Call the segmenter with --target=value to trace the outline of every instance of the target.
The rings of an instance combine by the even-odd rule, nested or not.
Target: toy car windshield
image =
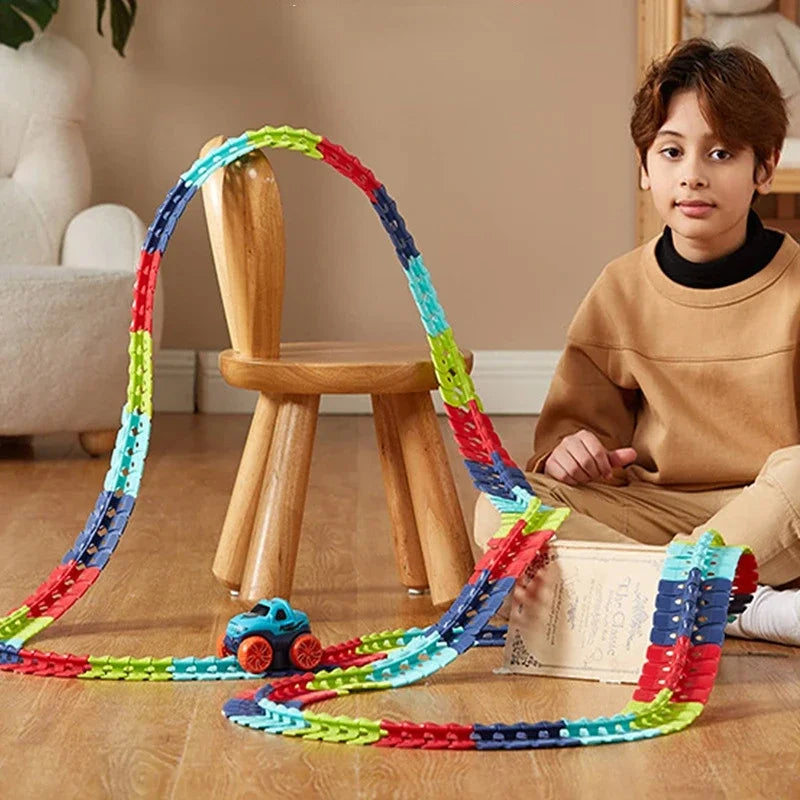
[[[270,606],[266,604],[258,603],[249,611],[245,612],[244,616],[252,617],[259,616],[267,616],[270,612]]]

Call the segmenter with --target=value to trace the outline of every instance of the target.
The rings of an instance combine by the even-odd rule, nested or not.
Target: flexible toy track
[[[31,596],[0,621],[0,669],[43,676],[159,681],[239,679],[255,677],[239,668],[234,657],[176,658],[81,656],[29,650],[23,645],[61,616],[97,581],[125,530],[136,501],[148,447],[152,413],[152,309],[158,269],[169,240],[183,210],[210,173],[261,147],[291,149],[331,165],[365,191],[394,244],[425,328],[447,416],[473,482],[501,512],[502,525],[460,595],[437,623],[425,629],[385,631],[327,647],[318,671],[290,675],[228,701],[223,712],[236,723],[272,733],[353,744],[441,749],[510,749],[570,746],[645,739],[683,729],[700,714],[714,684],[728,614],[741,613],[756,587],[756,560],[746,548],[725,546],[719,534],[707,532],[697,544],[670,544],[657,598],[650,646],[634,698],[617,716],[516,724],[469,725],[374,721],[314,713],[304,710],[311,703],[357,691],[397,688],[432,675],[474,645],[497,642],[499,631],[487,625],[525,567],[541,553],[570,510],[544,506],[501,444],[475,390],[421,256],[385,188],[360,162],[340,147],[309,131],[267,126],[227,141],[191,166],[166,197],[148,231],[135,280],[132,314],[128,395],[105,483],[85,526],[60,564]]]

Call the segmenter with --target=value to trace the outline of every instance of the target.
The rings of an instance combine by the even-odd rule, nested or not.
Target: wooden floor
[[[799,798],[800,789],[800,649],[733,641],[726,643],[718,683],[705,713],[691,730],[643,743],[554,751],[496,753],[400,751],[303,742],[265,735],[227,723],[220,712],[223,701],[248,683],[133,684],[47,679],[0,673],[0,798],[416,798],[611,798],[616,797]],[[248,423],[242,416],[163,415],[156,417],[150,455],[135,514],[111,564],[93,590],[60,621],[34,641],[37,648],[100,655],[204,655],[237,607],[209,574],[213,553]],[[308,613],[324,644],[377,630],[430,623],[437,617],[427,597],[408,597],[396,582],[377,454],[369,417],[323,417],[319,427],[293,602]],[[0,446],[0,614],[20,603],[60,560],[83,525],[102,484],[108,459],[89,460],[70,436],[50,436],[35,440],[33,448]],[[501,650],[472,651],[424,684],[398,691],[343,698],[319,710],[360,716],[461,723],[550,719],[616,713],[631,695],[632,687],[553,679],[493,675]],[[531,419],[498,417],[495,424],[513,456],[524,460],[531,437]],[[468,519],[475,494],[447,439]]]

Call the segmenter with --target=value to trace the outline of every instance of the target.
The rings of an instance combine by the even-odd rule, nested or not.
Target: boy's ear
[[[640,177],[639,181],[641,189],[646,191],[651,188],[651,183],[649,177],[645,171],[643,166],[640,166]]]
[[[756,191],[761,194],[766,194],[770,191],[777,164],[780,158],[780,150],[775,150],[771,156],[757,168],[755,177]]]

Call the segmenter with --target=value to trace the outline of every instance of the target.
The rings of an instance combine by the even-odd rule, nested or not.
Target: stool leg
[[[372,395],[373,416],[391,525],[396,562],[401,583],[408,588],[418,590],[424,589],[428,583],[403,456],[392,403],[388,396]]]
[[[289,599],[292,585],[301,529],[320,399],[320,395],[284,395],[281,399],[266,467],[241,586],[240,597],[244,601],[251,604],[263,597],[279,596]]]
[[[231,590],[239,590],[241,584],[261,488],[274,428],[280,398],[263,394],[259,395],[245,444],[214,560],[212,570],[217,579]]]
[[[433,604],[439,606],[450,602],[457,596],[472,572],[474,562],[463,517],[439,428],[430,393],[423,392],[391,396],[418,530]]]

